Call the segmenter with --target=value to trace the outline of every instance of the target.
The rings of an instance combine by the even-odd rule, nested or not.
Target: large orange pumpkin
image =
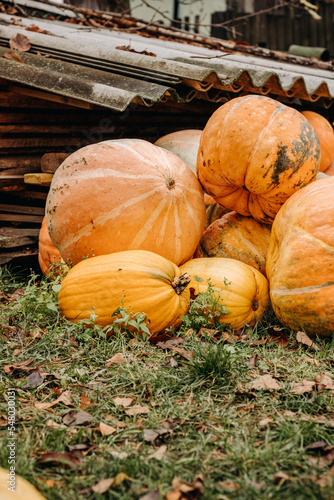
[[[68,319],[75,322],[90,318],[92,311],[97,316],[95,322],[102,326],[111,325],[115,319],[113,315],[118,308],[122,307],[131,315],[138,313],[145,313],[148,328],[153,338],[168,327],[179,325],[184,314],[188,311],[190,296],[188,287],[189,277],[181,278],[180,270],[175,264],[156,254],[142,250],[134,250],[114,253],[83,260],[72,268],[64,279],[58,297],[60,313]]]
[[[246,325],[253,326],[257,320],[261,319],[265,310],[269,307],[269,300],[268,281],[258,270],[237,260],[226,258],[197,258],[189,261],[180,267],[180,272],[189,274],[191,278],[189,286],[191,294],[196,297],[200,294],[208,291],[209,283],[209,279],[213,289],[214,297],[215,301],[223,305],[228,312],[219,318],[220,323],[228,324],[234,329],[239,329]]]
[[[271,230],[270,226],[259,222],[253,218],[240,215],[233,211],[223,215],[220,219],[216,220],[207,228],[202,237],[194,256],[197,257],[222,257],[236,259],[258,269],[265,276],[266,257],[269,245],[270,235]]]
[[[304,330],[308,333],[323,336],[333,335],[334,329],[334,182],[334,178],[329,177],[316,181],[293,195],[283,206],[278,213],[273,224],[267,259],[267,275],[270,282],[270,294],[274,312],[283,325],[295,330]]]
[[[156,146],[162,147],[172,152],[184,161],[195,174],[196,172],[196,163],[200,140],[200,138],[202,131],[195,129],[188,129],[170,133],[158,139],[155,143]]]
[[[306,110],[307,111],[302,111],[302,115],[306,117],[312,125],[319,140],[320,147],[321,153],[320,171],[325,172],[334,162],[334,132],[333,128],[330,123],[326,118],[319,114],[315,112]]]
[[[217,109],[209,119],[202,133],[197,162],[197,175],[205,191],[213,196],[218,203],[243,215],[252,216],[263,223],[271,223],[282,204],[295,192],[315,179],[319,169],[320,157],[319,141],[309,121],[294,109],[265,96],[250,95],[233,99]]]
[[[38,260],[42,273],[45,275],[52,273],[53,275],[64,274],[67,272],[68,268],[64,263],[59,251],[52,242],[49,235],[48,231],[45,217],[44,216],[39,234],[39,247]],[[62,266],[55,266],[55,264],[62,264]]]
[[[48,230],[52,240],[66,262],[77,263],[84,258],[127,250],[142,249],[158,253],[178,265],[192,257],[203,231],[205,220],[205,208],[203,191],[194,173],[173,153],[143,140],[135,139],[107,141],[87,146],[70,155],[57,170],[52,181],[46,205],[46,215]]]

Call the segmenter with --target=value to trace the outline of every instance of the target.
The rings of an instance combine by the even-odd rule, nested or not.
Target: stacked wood
[[[38,244],[38,235],[45,209],[45,204],[52,175],[68,155],[87,144],[118,138],[140,138],[153,142],[167,133],[188,128],[203,128],[217,105],[201,101],[200,106],[194,101],[187,104],[187,113],[184,112],[184,106],[172,102],[156,104],[149,108],[136,104],[131,105],[125,112],[121,113],[73,100],[72,105],[65,104],[61,97],[34,90],[31,96],[31,90],[0,80],[0,264],[10,263],[15,258],[21,262],[25,256],[35,256],[37,262]]]

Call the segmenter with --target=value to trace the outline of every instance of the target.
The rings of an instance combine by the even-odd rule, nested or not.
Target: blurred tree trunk
[[[99,10],[109,12],[116,12],[120,13],[129,11],[129,0],[67,0],[66,3],[79,7],[85,8],[93,10]]]

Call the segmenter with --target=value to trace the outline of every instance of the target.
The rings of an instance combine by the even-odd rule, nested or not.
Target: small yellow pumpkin
[[[111,325],[115,318],[113,314],[120,307],[124,307],[128,314],[144,313],[146,317],[146,323],[152,338],[169,327],[179,325],[183,316],[189,309],[190,292],[186,287],[190,280],[182,277],[179,268],[172,262],[157,254],[143,250],[129,250],[95,257],[81,261],[70,270],[62,283],[58,298],[60,313],[68,319],[75,322],[90,318],[92,311],[97,315],[96,323],[102,326]]]
[[[261,319],[265,310],[269,307],[269,288],[267,279],[256,269],[244,263],[234,259],[226,258],[217,258],[197,258],[189,261],[180,267],[181,273],[186,273],[190,275],[191,279],[189,286],[192,296],[196,296],[207,291],[209,286],[208,279],[212,285],[215,299],[221,304],[223,304],[228,313],[221,316],[220,323],[228,324],[234,329],[239,329],[246,325],[253,326],[257,320]],[[201,281],[196,280],[197,276]]]

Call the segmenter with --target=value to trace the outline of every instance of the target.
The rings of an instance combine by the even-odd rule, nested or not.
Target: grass
[[[199,317],[201,309],[195,305],[183,325],[174,335],[181,339],[174,350],[153,345],[146,338],[135,338],[123,331],[108,339],[102,329],[96,325],[71,324],[58,316],[57,301],[58,282],[50,283],[36,274],[18,276],[8,268],[0,268],[0,341],[1,357],[0,452],[1,466],[8,469],[7,392],[9,387],[15,387],[17,416],[16,429],[16,472],[34,484],[48,500],[87,499],[138,499],[155,490],[149,498],[181,498],[181,487],[175,477],[191,486],[182,498],[220,499],[333,499],[334,426],[333,401],[334,391],[315,386],[304,394],[292,394],[292,385],[305,379],[313,381],[318,374],[325,373],[334,378],[333,341],[316,339],[319,350],[313,351],[297,342],[293,332],[272,329],[281,327],[272,312],[254,329],[246,328],[232,340],[228,331],[199,333],[199,327],[213,328]],[[251,385],[261,375],[271,375],[281,386],[280,390],[255,390]],[[70,412],[77,413],[81,409],[93,417],[89,422],[72,426],[64,425],[63,417]],[[27,377],[39,369],[45,381],[36,387],[26,387]],[[42,409],[38,403],[52,403],[65,392],[70,399]],[[116,477],[103,494],[99,480]],[[107,361],[121,352],[125,360],[108,366]],[[30,358],[32,362],[24,368],[5,368]],[[131,398],[130,406],[121,406],[113,398]],[[103,435],[101,423],[111,427],[111,434]],[[280,340],[282,332],[288,338],[288,345]],[[131,414],[139,408],[148,413]],[[271,341],[277,333],[278,343]]]

